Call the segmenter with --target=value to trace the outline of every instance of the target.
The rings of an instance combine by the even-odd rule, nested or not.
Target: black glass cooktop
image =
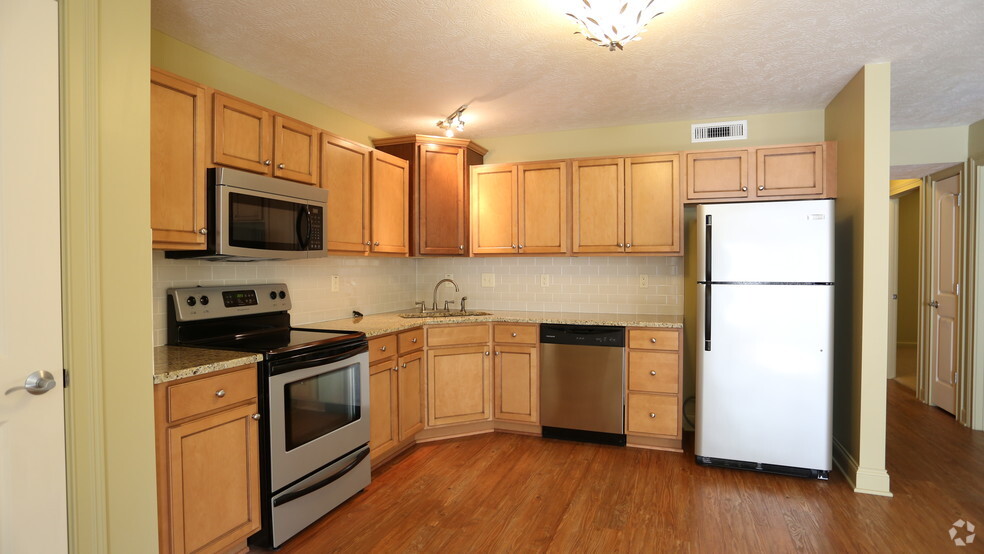
[[[248,352],[268,354],[275,354],[303,349],[323,348],[335,346],[340,346],[366,340],[364,333],[349,331],[304,329],[289,328],[243,334],[214,339],[195,341],[193,346]]]

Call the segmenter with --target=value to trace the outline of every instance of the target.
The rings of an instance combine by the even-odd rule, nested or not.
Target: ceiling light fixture
[[[623,46],[630,41],[638,41],[648,23],[663,12],[658,9],[657,0],[581,0],[580,13],[566,13],[581,28],[573,34],[582,34],[588,41],[603,47],[607,47],[610,51],[623,50]]]
[[[464,122],[462,119],[462,114],[468,107],[468,105],[462,105],[445,119],[437,121],[436,125],[445,131],[445,136],[449,137],[453,137],[455,131],[462,132],[464,129]]]

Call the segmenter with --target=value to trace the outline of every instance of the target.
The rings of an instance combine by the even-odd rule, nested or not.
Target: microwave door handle
[[[297,237],[301,247],[300,250],[306,250],[312,234],[312,226],[310,214],[310,208],[308,205],[304,205],[298,212],[297,225]],[[306,234],[301,232],[306,220]]]

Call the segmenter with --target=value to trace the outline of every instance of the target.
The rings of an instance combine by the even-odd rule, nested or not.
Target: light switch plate
[[[640,274],[639,279],[639,284],[640,288],[648,288],[649,284],[649,279],[647,274]]]
[[[340,281],[340,277],[337,275],[332,275],[331,278],[331,291],[334,292],[338,292],[339,290]]]
[[[481,286],[485,288],[494,288],[495,284],[495,274],[491,273],[483,273],[482,276]]]
[[[548,274],[541,274],[540,277],[540,286],[543,287],[548,287],[550,284],[550,275]]]

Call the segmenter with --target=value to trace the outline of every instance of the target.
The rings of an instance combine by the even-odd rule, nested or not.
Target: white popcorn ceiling
[[[981,0],[678,0],[650,24],[642,40],[613,53],[572,34],[576,27],[564,14],[573,0],[152,0],[152,26],[166,34],[394,134],[439,132],[433,123],[467,102],[465,137],[488,137],[587,128],[822,109],[866,63],[892,62],[892,126],[895,130],[965,125],[984,118],[984,11]]]

